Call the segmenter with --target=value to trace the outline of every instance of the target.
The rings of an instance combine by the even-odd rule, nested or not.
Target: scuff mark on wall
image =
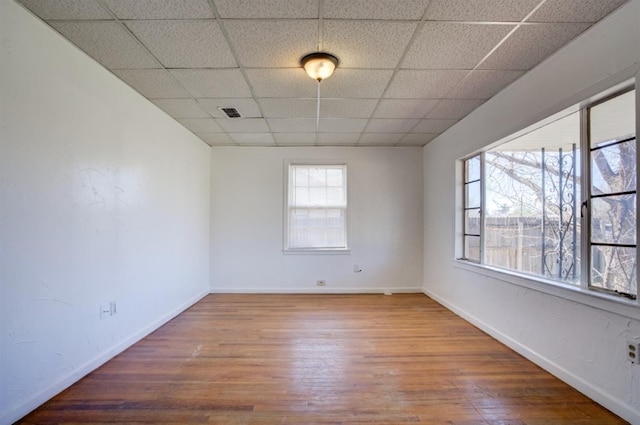
[[[105,204],[105,198],[101,193],[106,188],[108,177],[105,173],[98,169],[94,168],[86,168],[81,170],[80,169],[81,187],[86,190],[83,190],[84,197],[88,205]]]
[[[75,306],[74,305],[68,302],[61,300],[53,298],[39,298],[40,301],[49,301],[62,304],[71,307]]]
[[[28,344],[32,343],[36,343],[39,341],[35,340],[23,340],[21,341],[13,341],[11,342],[15,345]]]

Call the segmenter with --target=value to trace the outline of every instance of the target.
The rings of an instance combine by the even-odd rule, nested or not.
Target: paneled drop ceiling
[[[423,146],[627,0],[18,0],[24,6],[210,145],[271,146]],[[316,126],[316,82],[308,77],[299,64],[300,58],[314,51],[325,51],[339,57],[340,63],[333,76],[321,83],[320,123]],[[223,107],[235,107],[243,118],[229,119],[219,110]]]

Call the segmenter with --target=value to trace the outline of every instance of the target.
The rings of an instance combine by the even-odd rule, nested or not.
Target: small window
[[[348,249],[347,238],[347,168],[345,164],[333,165],[299,164],[289,164],[288,171],[287,209],[286,221],[285,250],[315,251],[330,250],[340,251]]]

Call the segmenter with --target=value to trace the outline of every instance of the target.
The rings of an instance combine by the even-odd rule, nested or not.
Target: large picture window
[[[309,251],[328,250],[348,250],[347,239],[347,165],[290,164],[288,168],[288,184],[286,228],[286,250],[305,250]]]
[[[464,160],[465,186],[463,257],[467,260],[581,287],[635,298],[637,294],[636,273],[636,175],[635,90],[628,90],[549,122],[471,158]],[[481,169],[478,186],[482,190],[475,197],[480,199],[477,237],[480,254],[468,248],[470,205],[468,199],[470,175],[468,169]]]

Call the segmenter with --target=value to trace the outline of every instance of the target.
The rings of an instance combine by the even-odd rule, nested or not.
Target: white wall
[[[211,264],[211,288],[213,292],[381,292],[422,291],[422,161],[420,148],[251,148],[221,147],[212,149]],[[322,160],[348,160],[349,205],[351,217],[351,255],[283,255],[283,216],[284,160]],[[320,279],[326,280],[327,287],[317,287],[315,282]],[[354,274],[354,263],[362,267],[362,272]]]
[[[0,0],[0,345],[0,424],[9,424],[163,323],[209,292],[209,186],[210,148],[11,0]],[[99,304],[116,300],[117,315],[100,321]]]
[[[636,75],[640,61],[640,0],[633,0],[620,10],[588,31],[561,51],[543,63],[424,148],[425,219],[424,286],[425,292],[615,412],[633,423],[640,424],[640,366],[633,366],[625,360],[625,343],[628,336],[640,336],[639,308],[622,306],[614,302],[577,302],[566,298],[586,300],[591,296],[570,295],[566,290],[559,290],[554,294],[539,292],[540,284],[515,285],[499,273],[479,273],[477,268],[460,266],[454,261],[455,197],[456,189],[455,160],[502,138],[616,83]]]

